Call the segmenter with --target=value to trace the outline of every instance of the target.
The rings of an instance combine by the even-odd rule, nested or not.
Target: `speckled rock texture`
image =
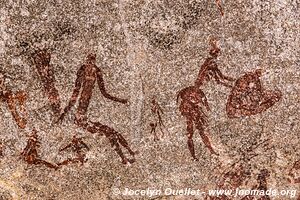
[[[224,0],[220,2],[225,12],[222,16],[215,0],[25,0],[0,0],[0,69],[6,88],[14,92],[26,91],[27,126],[23,129],[18,127],[5,100],[0,105],[0,127],[3,155],[0,159],[0,199],[74,200],[141,199],[214,199],[207,194],[209,190],[220,188],[220,181],[228,171],[236,172],[236,177],[230,175],[225,186],[242,179],[239,188],[255,188],[259,183],[258,178],[261,170],[267,170],[269,174],[266,179],[268,188],[294,190],[299,189],[300,163],[298,171],[293,165],[300,159],[299,112],[300,5],[299,0],[278,0],[274,1],[252,0]],[[265,111],[256,115],[230,119],[226,114],[226,103],[231,89],[219,84],[212,80],[201,87],[207,98],[210,111],[205,111],[208,121],[206,132],[217,155],[211,154],[195,129],[194,142],[197,161],[192,159],[187,144],[186,118],[181,115],[176,97],[180,90],[193,84],[203,63],[209,56],[210,38],[215,38],[221,51],[217,59],[217,64],[222,73],[235,78],[257,69],[263,69],[261,80],[263,87],[269,90],[279,90],[283,93],[280,101]],[[72,94],[78,69],[85,63],[88,54],[96,53],[96,64],[102,71],[106,89],[112,95],[129,100],[125,105],[104,98],[96,85],[88,107],[87,118],[111,127],[122,134],[136,154],[134,163],[124,165],[107,138],[100,133],[92,134],[74,123],[77,105],[70,110],[61,123],[54,123],[55,118],[32,56],[37,49],[46,49],[52,55],[50,64],[54,71],[55,85],[59,93],[62,109],[66,106]],[[59,152],[59,149],[70,142],[74,134],[83,138],[90,150],[85,150],[87,159],[84,164],[72,163],[55,170],[45,166],[26,163],[21,154],[34,127],[37,131],[40,143],[38,150],[39,157],[54,164],[77,155],[71,150]],[[156,142],[150,124],[158,121],[151,109],[153,97],[161,107],[165,135]],[[163,191],[168,188],[176,190],[189,188],[206,192],[200,195],[169,195],[163,192],[157,195],[141,195],[140,190],[155,189]],[[285,200],[298,198],[298,192],[295,196],[283,195],[269,198]],[[126,190],[139,191],[134,195],[126,195]],[[158,125],[156,131],[161,138],[161,131]],[[242,199],[242,197],[230,197],[227,199]],[[124,149],[125,156],[130,157]]]

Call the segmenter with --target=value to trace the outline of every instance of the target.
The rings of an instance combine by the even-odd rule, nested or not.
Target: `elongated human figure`
[[[79,103],[75,117],[75,123],[79,126],[83,128],[91,133],[97,133],[104,134],[109,140],[112,146],[121,158],[124,164],[128,163],[132,163],[136,160],[126,158],[123,153],[121,149],[120,145],[127,149],[129,153],[133,156],[135,154],[130,148],[127,142],[123,136],[111,127],[104,125],[99,122],[93,122],[87,119],[86,115],[87,111],[93,92],[94,87],[97,81],[100,91],[104,97],[119,103],[126,104],[128,100],[119,98],[112,96],[106,91],[105,87],[102,73],[100,69],[96,65],[96,54],[90,54],[87,56],[87,60],[85,64],[81,66],[77,73],[77,76],[74,90],[68,105],[66,107],[60,117],[58,121],[61,121],[69,110],[75,105],[78,99]]]
[[[196,80],[195,81],[194,86],[191,86],[184,88],[178,92],[177,101],[181,98],[181,101],[179,109],[181,113],[186,119],[187,129],[188,143],[188,147],[193,158],[197,160],[195,153],[193,141],[194,130],[194,126],[198,130],[201,137],[204,143],[211,153],[216,154],[210,142],[209,137],[205,133],[205,129],[208,125],[207,121],[207,117],[204,112],[202,108],[204,106],[208,112],[210,109],[204,92],[199,88],[203,87],[204,83],[213,79],[219,84],[223,85],[227,87],[232,87],[230,83],[235,80],[222,74],[217,65],[216,60],[221,50],[216,46],[216,41],[212,40],[210,41],[212,47],[209,52],[210,55],[201,66]]]
[[[151,101],[151,110],[152,114],[156,119],[155,121],[150,123],[151,131],[152,134],[154,134],[154,141],[158,141],[159,140],[159,136],[157,135],[156,130],[157,126],[158,126],[161,132],[161,134],[160,138],[163,138],[165,134],[165,130],[168,134],[169,132],[165,125],[163,121],[162,116],[164,113],[161,107],[157,101],[155,97],[153,97]]]

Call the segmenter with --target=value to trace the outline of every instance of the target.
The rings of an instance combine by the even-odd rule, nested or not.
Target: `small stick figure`
[[[247,73],[237,80],[229,96],[226,106],[227,116],[230,118],[236,118],[244,116],[249,116],[258,114],[263,112],[272,106],[281,99],[282,95],[280,91],[265,90],[262,86],[260,79],[261,74],[262,76],[262,71],[263,70],[259,69],[252,72]]]
[[[50,101],[51,108],[54,114],[57,118],[61,111],[61,103],[58,90],[56,89],[55,84],[54,68],[50,65],[51,55],[47,50],[39,50],[37,51],[36,51],[33,57],[37,70],[42,82],[45,92],[48,97],[49,103]]]
[[[165,134],[163,127],[168,133],[168,131],[163,122],[162,117],[163,111],[161,107],[158,103],[155,97],[153,97],[151,103],[151,111],[154,116],[155,116],[156,120],[155,122],[150,123],[151,130],[151,134],[154,134],[154,141],[158,141],[159,139],[159,138],[156,132],[156,129],[158,125],[162,135],[160,136],[163,138]]]
[[[89,148],[86,143],[83,142],[83,138],[79,138],[74,135],[72,141],[68,145],[63,148],[62,147],[59,151],[61,152],[64,151],[69,148],[72,148],[72,152],[73,150],[76,154],[78,156],[74,158],[70,158],[66,160],[61,162],[62,163],[58,163],[58,166],[65,165],[72,163],[81,162],[82,166],[86,161],[85,157],[86,155],[83,151],[84,147],[87,150],[89,150]]]
[[[23,91],[12,92],[10,89],[7,89],[4,83],[5,82],[4,79],[5,76],[1,76],[0,79],[0,99],[7,104],[8,108],[10,111],[14,119],[19,127],[23,129],[26,127],[27,123],[26,116],[27,118],[27,112],[25,106],[25,102],[27,98],[27,94]],[[17,110],[19,107],[19,113]]]
[[[37,151],[37,148],[40,147],[40,142],[38,141],[38,137],[36,129],[33,129],[32,134],[33,135],[30,135],[26,146],[22,152],[21,155],[25,161],[29,164],[39,165],[40,164],[44,165],[47,167],[55,169],[55,170],[58,169],[58,166],[41,159],[40,158]]]
[[[217,57],[218,57],[220,53],[220,49],[218,48],[217,43],[215,39],[211,39],[210,43],[212,47],[209,53],[210,55],[204,62],[201,66],[199,71],[198,76],[195,82],[195,86],[198,87],[202,86],[205,82],[205,81],[209,81],[213,78],[217,83],[227,87],[232,87],[230,83],[230,82],[234,81],[234,79],[230,77],[224,75],[219,69],[217,65]],[[229,82],[229,83],[226,82],[230,81]]]
[[[132,163],[136,160],[126,158],[123,153],[120,146],[121,145],[128,150],[129,153],[133,156],[136,154],[130,149],[129,145],[123,136],[112,128],[106,125],[104,125],[98,122],[93,122],[87,119],[86,117],[89,104],[93,93],[93,89],[97,81],[100,91],[104,97],[116,102],[124,104],[128,102],[126,99],[123,99],[112,96],[106,91],[102,73],[101,69],[96,66],[96,54],[89,54],[87,57],[87,62],[81,66],[77,73],[77,77],[75,83],[75,87],[73,93],[69,102],[57,122],[62,121],[64,117],[76,103],[78,99],[80,105],[77,107],[77,111],[75,115],[75,124],[92,133],[97,133],[104,134],[109,140],[112,146],[117,153],[121,158],[124,164],[128,163]]]
[[[199,104],[201,104],[205,106],[207,110],[210,110],[205,95],[202,90],[201,91],[198,87],[192,86],[183,89],[178,93],[177,100],[181,98],[180,108],[179,108],[181,113],[186,119],[187,129],[188,143],[188,147],[192,156],[195,160],[198,160],[195,155],[194,145],[193,141],[194,129],[194,125],[199,132],[199,133],[205,145],[210,151],[211,153],[216,154],[216,153],[212,147],[209,139],[205,133],[204,132],[204,127],[207,126],[207,117],[203,111]]]

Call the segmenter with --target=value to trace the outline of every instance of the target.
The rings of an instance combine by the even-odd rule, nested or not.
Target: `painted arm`
[[[65,108],[63,112],[59,118],[56,123],[62,121],[65,116],[71,109],[75,104],[79,95],[81,87],[83,83],[84,79],[84,73],[85,65],[81,66],[77,73],[77,77],[75,83],[75,87],[74,87],[72,95],[68,104]]]
[[[220,79],[230,81],[235,81],[235,79],[227,76],[222,73],[217,67],[216,69],[216,73]]]
[[[60,152],[65,150],[71,147],[72,145],[72,143],[69,144],[63,148],[62,148],[59,150]]]
[[[203,92],[203,96],[201,100],[202,101],[202,105],[203,103],[207,111],[210,111],[210,108],[206,97],[204,93]]]
[[[22,156],[24,156],[28,155],[28,153],[31,147],[29,144],[27,144],[23,151],[21,153]]]
[[[225,80],[230,81],[234,81],[234,79],[230,77],[228,77],[222,74],[222,73],[217,67],[213,69],[212,73],[211,73],[218,85],[219,84],[220,84],[226,87],[229,87],[231,88],[234,87],[229,84],[225,82]]]
[[[98,67],[97,69],[97,80],[100,91],[104,97],[109,99],[113,101],[119,102],[125,104],[129,101],[127,99],[123,99],[111,96],[106,90],[105,87],[103,76],[101,71]]]
[[[85,143],[81,140],[80,139],[80,144],[85,148],[88,150],[89,150],[89,148],[86,143]]]
[[[34,149],[39,146],[40,142],[36,141],[34,141],[31,139],[29,139],[27,143],[25,148],[24,149],[21,153],[22,156],[26,156],[29,155],[30,151],[33,149]]]
[[[157,107],[158,109],[157,113],[160,114],[158,113],[164,114],[163,110],[159,104],[157,102]]]
[[[198,87],[199,87],[203,84],[206,79],[208,71],[212,66],[216,64],[213,59],[214,58],[208,57],[210,58],[207,58],[201,66],[196,80],[195,82],[195,86]]]

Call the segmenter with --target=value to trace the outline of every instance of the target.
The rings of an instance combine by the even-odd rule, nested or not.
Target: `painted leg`
[[[156,130],[157,124],[155,123],[150,123],[151,130],[151,134],[155,135],[154,136],[154,141],[158,141],[159,139],[157,135]]]
[[[120,133],[116,132],[114,133],[117,135],[118,141],[124,148],[126,148],[131,155],[134,156],[135,154],[129,146],[128,142],[125,140],[125,139]]]
[[[84,162],[84,161],[85,160],[80,157],[76,158],[74,158],[72,159],[68,158],[68,159],[61,162],[57,164],[58,166],[67,165],[71,163],[76,163],[80,162],[83,166]]]
[[[114,149],[120,157],[121,157],[122,161],[123,164],[127,164],[129,161],[129,163],[133,163],[134,161],[127,159],[124,155],[122,151],[118,142],[118,140],[115,135],[109,134],[105,134],[106,136],[109,140],[111,144],[112,148],[114,148]]]
[[[56,170],[58,169],[58,166],[53,164],[41,159],[36,159],[34,162],[34,164],[42,164],[50,168],[52,168]]]
[[[113,137],[116,141],[117,143],[122,145],[125,149],[126,148],[131,155],[134,156],[135,153],[130,148],[128,143],[123,136],[112,128],[102,124],[98,122],[92,122],[96,127],[97,125],[97,130],[103,132],[106,137],[111,138]]]
[[[58,166],[67,165],[70,163],[75,163],[74,160],[69,158],[69,159],[63,161],[57,164]],[[77,161],[76,160],[76,162],[77,162]]]
[[[193,157],[194,160],[198,160],[195,155],[195,152],[193,140],[193,121],[191,119],[187,119],[187,129],[188,143],[188,147],[192,157]]]
[[[126,140],[117,132],[112,128],[102,124],[98,122],[94,122],[83,120],[76,120],[76,124],[77,124],[86,130],[92,133],[97,133],[104,134],[109,140],[111,144],[111,145],[117,153],[121,158],[122,159],[122,163],[127,164],[128,162],[130,163],[132,163],[136,160],[132,159],[127,159],[124,155],[120,147],[120,144],[126,148],[132,156],[135,153],[130,149],[128,144]]]
[[[212,146],[208,137],[204,132],[204,130],[203,125],[198,123],[197,128],[202,139],[202,140],[207,148],[209,149],[212,154],[214,154],[218,155],[214,150],[212,147]]]

